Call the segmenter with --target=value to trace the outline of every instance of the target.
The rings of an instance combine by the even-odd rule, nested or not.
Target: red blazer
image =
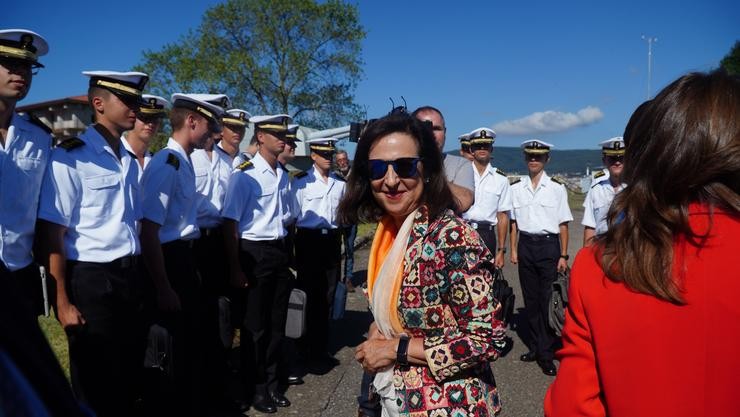
[[[650,296],[633,292],[621,284],[606,279],[590,247],[579,251],[572,270],[562,348],[557,355],[561,362],[557,377],[546,394],[544,408],[547,417],[601,416],[622,417],[661,417],[740,416],[740,221],[720,211],[715,211],[711,226],[706,207],[693,204],[690,208],[690,225],[696,231],[711,230],[708,240],[702,248],[694,247],[683,238],[677,239],[674,249],[674,278],[680,266],[684,268],[685,305],[677,306]]]

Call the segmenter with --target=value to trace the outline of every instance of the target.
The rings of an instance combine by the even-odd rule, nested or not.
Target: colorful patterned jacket
[[[477,233],[461,219],[449,210],[430,223],[426,207],[422,207],[416,214],[405,257],[403,281],[398,302],[401,323],[411,337],[424,337],[424,345],[428,366],[411,366],[407,372],[395,367],[394,382],[402,415],[413,417],[474,416],[479,417],[490,416],[500,411],[500,403],[488,362],[496,359],[504,346],[505,329],[502,322],[493,317],[501,304],[492,297],[492,256]]]

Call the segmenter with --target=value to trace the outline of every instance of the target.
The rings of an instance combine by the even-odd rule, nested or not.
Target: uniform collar
[[[85,140],[97,153],[112,152],[110,145],[100,131],[96,128],[97,124],[94,124],[89,126],[82,136],[81,139]],[[119,154],[123,159],[124,155],[128,153],[120,138],[118,138],[119,142]],[[106,127],[100,126],[102,130]]]
[[[551,181],[550,176],[543,170],[541,178],[538,184],[538,187],[547,187],[548,185]],[[527,184],[530,189],[535,190],[532,186],[532,180],[530,176],[526,175],[525,179]]]
[[[277,170],[281,169],[279,162],[276,166],[276,170],[275,172],[258,151],[251,160],[254,165],[256,169],[260,170],[261,172],[265,172],[276,173]]]
[[[192,166],[191,162],[189,157],[182,146],[171,137],[168,140],[167,144],[167,148],[172,150],[179,154],[188,164]]]

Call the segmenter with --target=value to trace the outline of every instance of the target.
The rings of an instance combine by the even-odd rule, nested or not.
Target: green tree
[[[720,63],[722,67],[726,70],[728,74],[735,75],[740,75],[740,41],[736,41],[736,42],[728,54],[722,59]]]
[[[313,0],[229,0],[207,10],[199,27],[191,30],[177,42],[165,45],[160,51],[144,51],[142,63],[136,68],[150,74],[149,91],[166,96],[174,92],[207,92],[228,94],[234,106],[243,108],[254,114],[288,113],[301,124],[313,127],[328,127],[337,126],[362,117],[362,110],[354,101],[354,91],[362,73],[361,42],[366,35],[359,21],[359,13],[356,6],[333,0],[319,3]]]

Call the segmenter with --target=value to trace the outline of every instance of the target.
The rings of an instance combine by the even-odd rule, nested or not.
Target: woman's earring
[[[429,177],[425,177],[427,178],[424,178],[423,182],[426,184],[428,184],[430,182],[430,178]]]

